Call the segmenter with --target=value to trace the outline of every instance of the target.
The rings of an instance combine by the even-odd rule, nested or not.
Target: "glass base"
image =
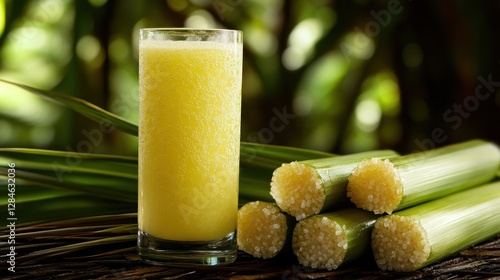
[[[222,265],[231,263],[236,260],[237,252],[236,236],[235,232],[229,234],[224,239],[212,241],[175,241],[160,239],[152,236],[140,230],[138,232],[138,252],[140,259],[146,263],[157,265],[180,266],[191,266],[198,265],[205,266]]]

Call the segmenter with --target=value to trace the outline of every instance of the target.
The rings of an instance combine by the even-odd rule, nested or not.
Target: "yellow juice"
[[[202,241],[222,239],[235,230],[238,205],[238,188],[241,99],[242,46],[217,42],[163,41],[144,40],[140,42],[139,74],[140,78],[139,147],[139,198],[138,221],[139,229],[157,238],[180,241]]]

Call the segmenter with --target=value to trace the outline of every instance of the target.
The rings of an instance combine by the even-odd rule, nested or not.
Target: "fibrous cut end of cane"
[[[403,216],[392,215],[381,218],[379,218],[375,224],[372,234],[372,249],[375,260],[379,268],[385,270],[392,270],[402,272],[418,270],[428,258],[431,252],[431,247],[425,230],[421,225],[419,221],[413,218]]]
[[[266,202],[255,201],[246,204],[238,210],[237,231],[237,244],[239,249],[257,258],[261,258],[265,259],[275,257],[284,246],[287,236],[287,221],[286,217],[277,206]]]
[[[348,247],[348,240],[344,229],[338,223],[323,216],[313,216],[299,222],[295,227],[292,239],[292,248],[300,264],[314,268],[332,270],[338,268],[342,263],[345,257]]]
[[[383,160],[378,158],[371,158],[363,161],[356,167],[348,178],[347,195],[354,204],[359,208],[370,211],[376,214],[391,213],[398,207],[403,197],[403,187],[401,179],[397,170],[391,161],[387,159]]]
[[[311,215],[318,214],[321,210],[325,201],[326,197],[322,181],[320,176],[314,168],[308,165],[297,162],[285,163],[274,171],[271,182],[271,194],[282,211],[286,212],[293,216],[299,221]]]

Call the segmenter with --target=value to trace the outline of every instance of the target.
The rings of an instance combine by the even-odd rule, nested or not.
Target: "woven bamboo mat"
[[[439,263],[411,273],[401,273],[382,271],[378,269],[370,256],[352,263],[333,271],[319,270],[301,266],[291,257],[266,260],[256,259],[245,253],[239,252],[237,261],[231,265],[216,267],[200,267],[186,268],[153,266],[144,264],[139,260],[135,251],[135,244],[134,235],[130,235],[122,242],[117,242],[107,245],[87,248],[69,253],[61,253],[49,256],[29,257],[35,247],[37,251],[63,245],[70,246],[77,243],[90,240],[89,237],[73,237],[27,238],[17,237],[16,242],[16,250],[17,256],[15,272],[8,272],[5,259],[5,253],[2,254],[2,262],[0,274],[0,279],[181,279],[361,279],[500,279],[500,236],[463,251]],[[5,243],[1,246],[3,253],[7,249]]]

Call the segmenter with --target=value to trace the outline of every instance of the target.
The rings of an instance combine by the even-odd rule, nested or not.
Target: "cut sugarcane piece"
[[[335,207],[345,206],[349,202],[346,196],[347,179],[353,170],[362,160],[375,157],[380,158],[388,158],[398,156],[396,152],[389,150],[380,150],[353,154],[317,159],[286,163],[274,171],[271,181],[271,194],[280,208],[293,216],[298,220],[303,219],[307,217]]]
[[[239,249],[257,258],[261,258],[266,259],[275,257],[281,252],[286,252],[290,246],[292,233],[295,220],[290,216],[282,212],[279,207],[272,203],[260,201],[253,201],[246,204],[240,208],[238,212],[237,229],[237,244]]]
[[[252,201],[265,201],[274,202],[273,198],[270,194],[270,182],[274,170],[280,166],[283,162],[287,162],[295,160],[304,160],[322,158],[335,156],[334,154],[308,149],[284,146],[253,143],[241,142],[240,157],[239,195],[240,205]]]
[[[294,253],[297,257],[300,264],[314,268],[332,270],[347,262],[352,261],[366,254],[370,247],[370,236],[372,228],[378,216],[370,212],[355,208],[344,209],[312,216],[298,222],[294,230],[292,240],[292,248]]]
[[[495,144],[482,140],[472,140],[461,143],[450,145],[435,149],[383,160],[377,159],[370,159],[362,161],[353,171],[348,180],[347,195],[357,207],[379,214],[388,213],[406,208],[487,182],[494,178],[500,164],[500,149]]]
[[[407,271],[413,271],[441,260],[461,250],[483,241],[500,233],[500,181],[491,183],[463,191],[410,208],[379,218],[376,222],[372,234],[372,250],[378,267],[384,270]]]

